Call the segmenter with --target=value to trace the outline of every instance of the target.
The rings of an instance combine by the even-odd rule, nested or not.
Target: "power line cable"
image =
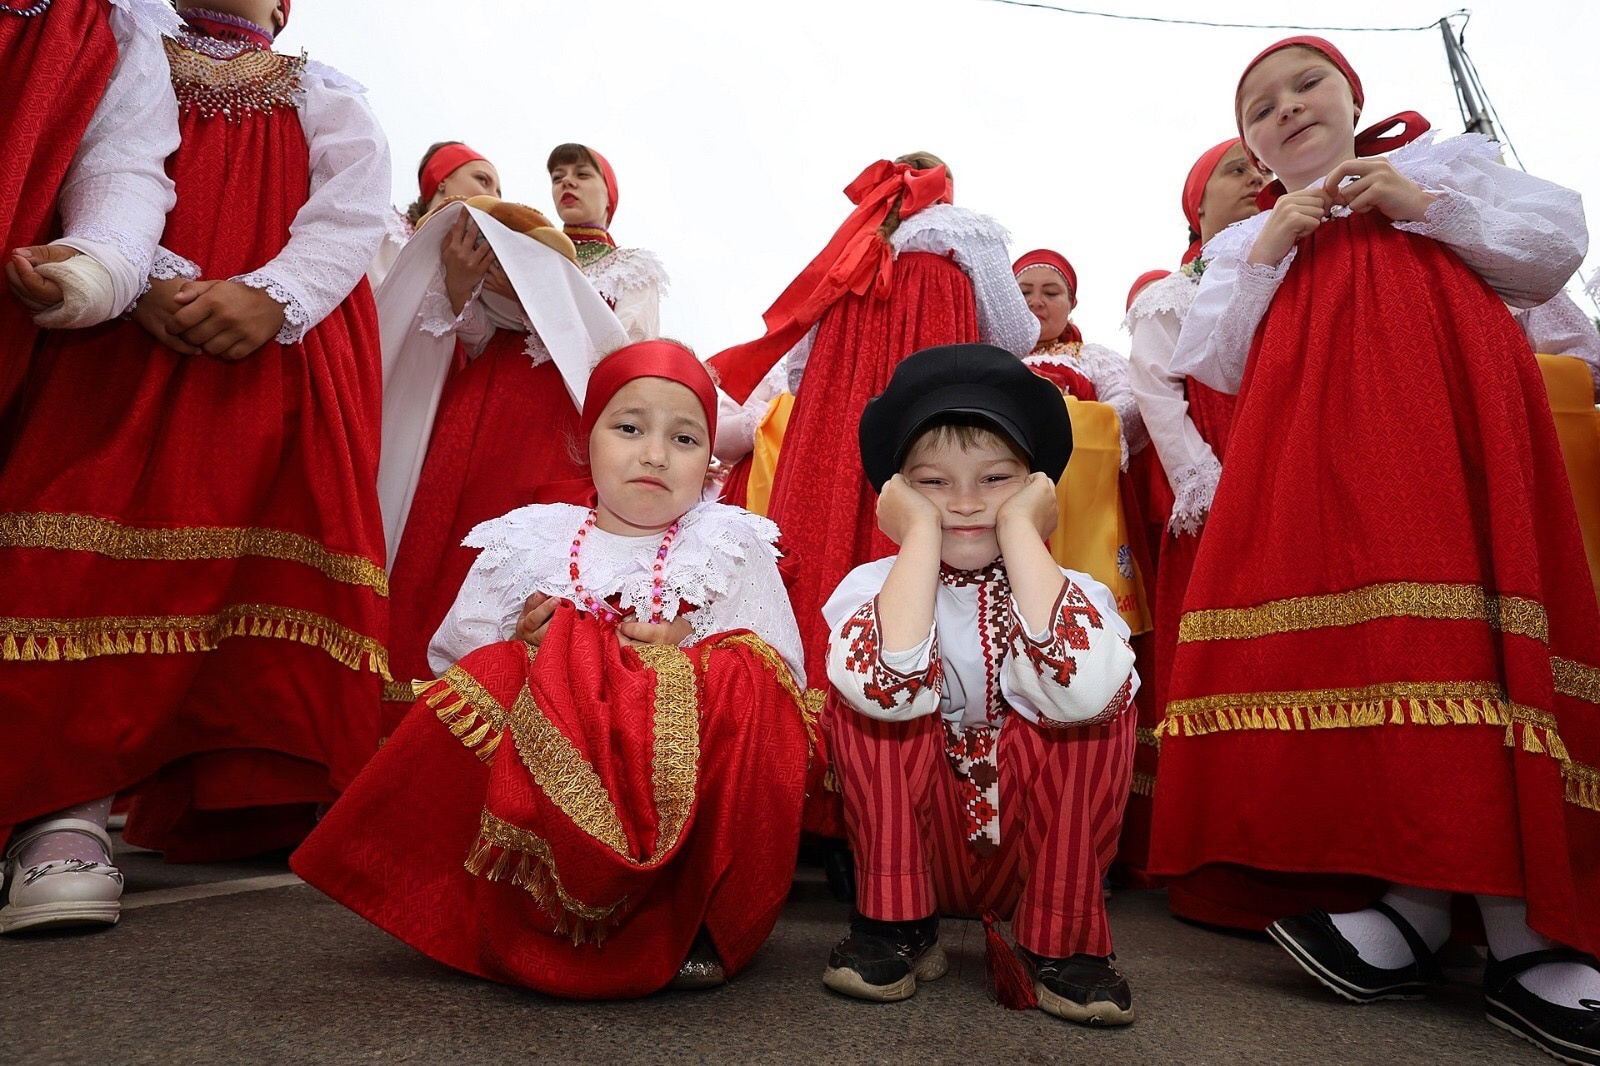
[[[1116,20],[1217,28],[1260,29],[1345,33],[1360,32],[1419,32],[1435,30],[1440,20],[1421,26],[1311,26],[1276,24],[1222,22],[1127,14],[1072,8],[1026,0],[983,0],[987,2],[1051,11],[1059,13]],[[1471,16],[1467,10],[1460,9],[1444,17]]]

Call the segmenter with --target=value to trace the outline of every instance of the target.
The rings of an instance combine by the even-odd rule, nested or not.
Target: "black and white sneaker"
[[[1267,932],[1307,972],[1331,990],[1354,1003],[1365,1004],[1384,1000],[1421,998],[1429,988],[1443,983],[1444,977],[1433,952],[1407,920],[1390,906],[1378,901],[1372,908],[1387,917],[1404,937],[1416,961],[1405,966],[1393,968],[1376,967],[1361,959],[1356,948],[1341,934],[1326,911],[1316,909],[1307,914],[1281,919],[1268,927]]]
[[[1131,990],[1126,978],[1113,964],[1113,958],[1079,954],[1064,958],[1042,957],[1022,948],[1022,953],[1033,975],[1035,992],[1041,1010],[1072,1022],[1092,1026],[1121,1026],[1130,1024],[1134,1019]]]
[[[878,1002],[894,1002],[908,999],[915,993],[917,980],[930,981],[943,976],[948,970],[948,960],[938,944],[939,916],[935,914],[921,920],[897,922],[879,921],[857,914],[851,918],[849,935],[832,949],[823,978],[824,986],[854,998]]]
[[[1563,947],[1530,952],[1499,961],[1490,954],[1484,973],[1486,1017],[1490,1023],[1531,1043],[1556,1059],[1582,1066],[1600,1066],[1600,1001],[1586,999],[1576,1008],[1554,1004],[1533,994],[1515,978],[1535,966],[1553,962],[1578,962],[1600,969],[1594,957],[1570,948]]]

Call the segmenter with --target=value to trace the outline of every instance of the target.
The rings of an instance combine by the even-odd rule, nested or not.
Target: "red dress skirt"
[[[1516,325],[1490,288],[1445,246],[1367,214],[1325,224],[1303,246],[1256,335],[1228,446],[1224,473],[1188,587],[1165,718],[1155,814],[1154,870],[1178,875],[1220,863],[1279,873],[1345,874],[1449,891],[1527,897],[1531,925],[1556,940],[1590,952],[1600,948],[1600,622],[1540,371]]]
[[[796,561],[789,593],[804,646],[806,675],[813,687],[826,689],[828,628],[820,610],[844,576],[858,565],[893,554],[897,547],[878,530],[875,493],[866,479],[858,448],[858,424],[867,401],[885,389],[898,362],[924,347],[979,341],[977,313],[971,282],[952,259],[928,253],[906,253],[894,259],[889,299],[847,295],[827,311],[820,322],[779,453],[768,516],[781,528],[785,551]],[[828,836],[844,837],[843,817],[836,780],[829,772],[829,788],[807,804],[806,830]]]
[[[418,486],[393,567],[392,675],[396,679],[385,691],[382,733],[387,737],[412,706],[411,680],[433,678],[426,656],[428,643],[449,610],[478,553],[460,544],[474,526],[534,501],[535,490],[546,483],[580,477],[586,469],[579,461],[579,417],[553,360],[535,366],[525,349],[528,334],[497,329],[481,354],[452,375],[441,398]]]
[[[792,883],[808,757],[807,729],[799,691],[776,653],[747,631],[719,634],[689,647],[620,648],[613,628],[562,606],[536,653],[520,641],[501,642],[474,651],[421,692],[414,708],[369,767],[292,858],[293,868],[308,882],[385,930],[447,965],[487,978],[571,998],[620,998],[650,994],[671,981],[703,926],[730,975],[745,967],[773,927]]]
[[[15,248],[42,244],[60,236],[57,196],[78,147],[109,82],[118,54],[105,0],[59,1],[35,17],[0,14],[0,131],[0,230],[6,257]],[[39,334],[26,307],[7,292],[0,294],[0,466],[12,447],[16,430],[14,405]]]
[[[0,777],[0,835],[9,826],[89,799],[134,789],[126,837],[178,860],[222,859],[295,844],[310,829],[315,806],[335,799],[375,751],[388,610],[382,527],[375,487],[380,411],[378,331],[370,290],[362,279],[350,297],[295,345],[270,342],[241,362],[175,354],[129,321],[51,335],[41,347],[25,388],[17,448],[0,477],[0,620],[4,666],[0,671],[0,745],[11,769]],[[309,190],[309,151],[293,108],[210,119],[187,107],[179,118],[183,145],[168,163],[179,194],[163,244],[201,266],[206,278],[228,278],[262,267],[282,249]]]

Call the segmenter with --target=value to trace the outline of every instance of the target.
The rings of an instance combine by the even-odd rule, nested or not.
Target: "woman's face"
[[[1217,164],[1204,189],[1199,210],[1203,236],[1206,240],[1233,223],[1252,216],[1260,211],[1255,198],[1265,184],[1265,177],[1249,160],[1243,144],[1231,148]]]
[[[585,159],[572,163],[562,163],[551,169],[552,197],[557,212],[563,223],[569,225],[606,227],[609,200],[604,178],[598,167]]]
[[[445,178],[430,201],[429,209],[456,198],[468,198],[479,195],[501,196],[500,178],[494,166],[485,160],[473,160],[459,167]]]
[[[1054,341],[1066,330],[1074,302],[1064,277],[1052,267],[1032,265],[1017,275],[1017,282],[1030,310],[1040,322],[1040,343]]]

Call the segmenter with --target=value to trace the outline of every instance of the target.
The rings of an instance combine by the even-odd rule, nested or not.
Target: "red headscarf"
[[[898,199],[902,220],[937,202],[953,203],[953,184],[944,165],[920,171],[907,164],[881,160],[870,165],[845,188],[845,195],[857,206],[822,250],[762,316],[768,328],[763,338],[725,350],[707,361],[718,371],[724,392],[742,404],[773,365],[846,293],[865,295],[869,290],[880,299],[888,297],[893,256],[891,247],[876,233]]]
[[[1067,285],[1073,303],[1077,304],[1077,277],[1074,269],[1066,258],[1053,250],[1045,249],[1036,249],[1021,256],[1013,263],[1013,274],[1016,278],[1024,271],[1033,267],[1043,266],[1053,270],[1061,276]],[[1061,336],[1053,339],[1070,343],[1082,341],[1082,334],[1076,325],[1069,320]]]
[[[291,0],[278,0],[283,14],[283,26],[279,29],[286,28],[290,16]]]
[[[608,205],[606,212],[606,223],[608,228],[617,209],[619,198],[619,190],[616,176],[614,170],[609,162],[602,154],[590,147],[584,146],[600,168],[607,191]]]
[[[718,406],[717,392],[709,373],[699,359],[683,345],[663,340],[648,340],[627,345],[601,360],[589,377],[579,428],[583,440],[587,441],[605,407],[620,389],[630,381],[648,377],[662,378],[682,384],[694,393],[705,413],[708,430],[708,446],[714,448]]]
[[[1358,111],[1365,105],[1364,89],[1358,75],[1337,47],[1323,38],[1312,36],[1298,36],[1283,39],[1260,52],[1245,68],[1236,87],[1235,102],[1236,121],[1241,141],[1244,142],[1243,121],[1240,112],[1241,96],[1245,79],[1253,68],[1270,55],[1289,47],[1302,47],[1318,53],[1328,60],[1348,82]],[[1355,146],[1357,157],[1373,156],[1398,148],[1414,140],[1431,127],[1428,120],[1415,111],[1405,111],[1382,120],[1356,135]],[[1281,181],[1277,180],[1265,187],[1257,200],[1263,210],[1268,210],[1286,190]],[[1246,151],[1254,165],[1261,166],[1246,142]],[[1398,126],[1403,130],[1399,133],[1393,132]]]
[[[420,172],[419,181],[419,192],[424,201],[431,199],[442,182],[461,167],[473,161],[488,161],[486,157],[464,144],[456,143],[440,148],[430,156]]]
[[[1244,143],[1240,138],[1231,138],[1214,146],[1203,153],[1190,169],[1183,188],[1182,207],[1191,232],[1199,234],[1202,230],[1199,212],[1207,184],[1223,158],[1234,146]],[[1201,249],[1201,240],[1197,238],[1191,241],[1181,263],[1186,264],[1199,256]]]
[[[1148,285],[1169,275],[1173,272],[1163,269],[1154,269],[1142,273],[1131,286],[1127,296],[1125,310],[1129,310],[1140,292]]]

